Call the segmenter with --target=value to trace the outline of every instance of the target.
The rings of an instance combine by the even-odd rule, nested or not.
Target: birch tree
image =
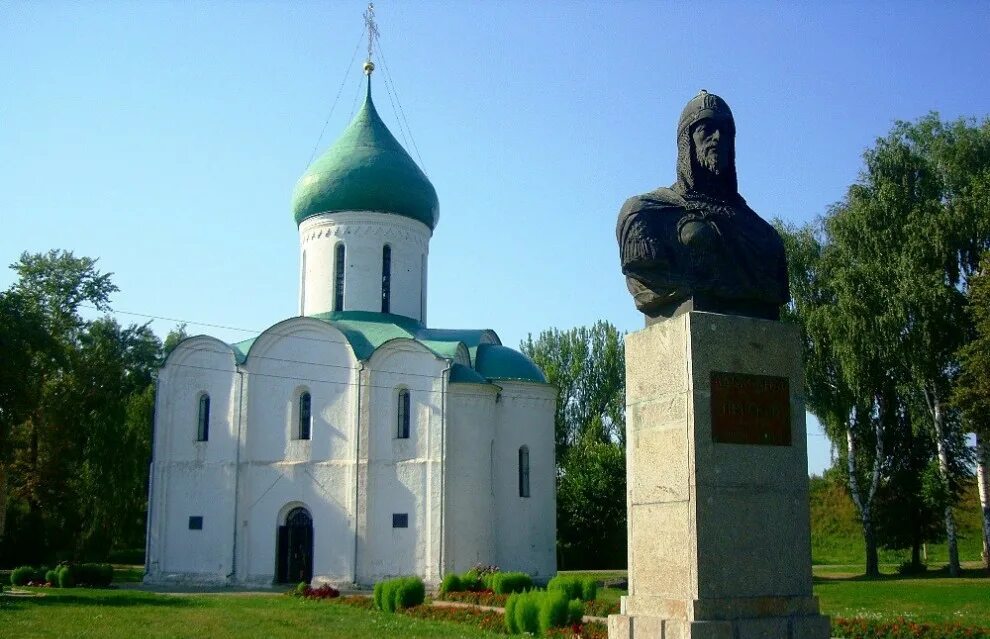
[[[863,532],[867,577],[879,576],[878,544],[875,532],[874,503],[881,479],[881,469],[886,458],[883,426],[877,401],[877,370],[882,368],[864,345],[869,342],[870,331],[849,329],[848,324],[867,323],[874,310],[863,302],[862,291],[854,285],[859,274],[850,271],[840,251],[830,243],[825,228],[821,223],[796,229],[777,222],[787,253],[792,301],[784,311],[783,320],[800,324],[804,349],[805,389],[808,410],[818,417],[827,435],[840,453],[847,489],[857,509]]]
[[[979,496],[982,513],[983,557],[984,568],[990,569],[990,492],[988,488],[988,466],[990,462],[990,251],[983,256],[979,273],[970,280],[968,309],[974,324],[974,338],[960,350],[960,373],[954,396],[955,403],[963,410],[967,426],[976,436],[976,462]]]

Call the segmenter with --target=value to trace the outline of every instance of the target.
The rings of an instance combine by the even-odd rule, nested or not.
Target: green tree
[[[43,338],[44,348],[34,348],[34,342],[0,339],[28,382],[18,395],[18,410],[0,409],[5,424],[0,436],[6,437],[0,468],[11,479],[9,513],[2,554],[27,562],[46,560],[57,554],[105,556],[110,547],[139,544],[143,535],[154,390],[154,377],[161,360],[161,343],[146,326],[121,327],[109,318],[86,322],[79,313],[83,306],[108,311],[109,297],[116,289],[109,276],[96,270],[96,261],[59,250],[45,254],[25,255],[13,267],[20,277],[11,289],[2,294],[0,332],[8,335],[7,327],[28,324]],[[13,301],[31,312],[30,322],[12,322]]]
[[[841,241],[856,248],[849,256],[861,260],[883,276],[877,288],[883,302],[877,322],[897,328],[897,333],[884,333],[896,347],[893,378],[899,380],[909,409],[926,419],[935,444],[942,489],[950,574],[960,573],[953,507],[959,489],[952,469],[961,467],[962,422],[950,399],[958,370],[958,352],[971,332],[965,293],[981,252],[990,244],[990,202],[986,179],[990,178],[990,119],[979,125],[965,119],[945,124],[934,113],[913,123],[898,122],[890,134],[864,155],[866,167],[858,184],[851,188],[845,206],[852,214],[846,218]]]
[[[809,350],[809,407],[826,412],[823,423],[835,443],[845,434],[850,490],[856,500],[858,475],[852,461],[861,457],[873,457],[870,487],[860,508],[868,538],[866,504],[875,494],[889,450],[884,450],[888,434],[924,423],[934,445],[940,489],[926,489],[925,500],[941,503],[952,574],[959,572],[953,505],[967,461],[961,416],[949,401],[959,368],[957,353],[971,332],[965,308],[967,286],[980,252],[990,246],[990,120],[978,124],[964,119],[945,124],[934,113],[913,123],[898,122],[890,133],[864,154],[864,171],[845,197],[829,211],[819,228],[808,232],[819,242],[812,276],[792,272],[792,283],[813,282],[810,304],[793,308],[804,329]],[[827,389],[841,396],[848,390],[851,395],[845,403],[829,401],[815,408],[814,385],[823,365],[840,382]],[[873,455],[865,455],[861,442],[875,446]],[[847,419],[836,408],[849,409]]]
[[[559,388],[555,419],[556,459],[563,459],[571,446],[588,433],[597,441],[613,441],[624,445],[625,438],[624,403],[625,380],[623,336],[607,321],[599,321],[591,327],[579,327],[564,331],[554,328],[542,332],[535,341],[531,334],[520,345],[521,350],[532,359],[545,373],[549,383]]]
[[[580,440],[570,448],[559,468],[557,494],[558,526],[558,542],[561,566],[568,568],[617,568],[625,566],[627,541],[626,534],[626,506],[625,451],[620,445],[589,437]]]
[[[6,517],[8,488],[7,469],[11,461],[10,435],[15,426],[26,420],[39,400],[37,377],[37,364],[50,358],[55,349],[51,339],[43,327],[43,316],[32,302],[23,295],[13,291],[2,291],[0,295],[0,361],[4,362],[0,368],[0,539],[4,534]]]
[[[974,338],[960,349],[960,373],[955,390],[954,401],[962,410],[970,430],[976,434],[977,452],[977,475],[982,514],[983,544],[983,559],[985,568],[990,569],[990,498],[988,494],[988,466],[990,462],[990,251],[983,255],[979,272],[970,279],[968,308],[974,327]]]
[[[792,300],[782,313],[782,320],[800,325],[804,350],[805,392],[808,410],[818,417],[826,433],[839,453],[840,473],[859,515],[865,547],[866,573],[872,578],[880,575],[874,504],[881,481],[881,470],[887,457],[884,446],[883,422],[878,417],[877,404],[878,380],[884,377],[878,372],[877,353],[867,351],[862,358],[849,357],[861,349],[866,335],[862,330],[850,331],[843,324],[867,321],[871,309],[862,305],[847,282],[856,275],[848,271],[848,264],[837,251],[823,223],[798,229],[784,225],[778,221],[776,225],[784,242],[788,258],[789,280]],[[852,336],[860,339],[849,343]]]
[[[623,336],[608,322],[600,321],[591,327],[581,327],[563,331],[552,329],[542,332],[535,341],[530,335],[521,345],[521,350],[534,360],[546,374],[549,383],[557,387],[558,395],[555,419],[558,542],[562,565],[589,567],[596,557],[613,567],[625,561],[626,527],[625,496],[625,422],[624,418],[625,376]]]

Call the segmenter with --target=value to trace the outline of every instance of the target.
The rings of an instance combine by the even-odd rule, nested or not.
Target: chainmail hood
[[[702,91],[687,103],[680,117],[677,132],[678,159],[677,164],[677,181],[671,188],[683,196],[694,193],[713,195],[715,191],[721,190],[723,195],[731,194],[738,198],[738,190],[735,163],[735,128],[733,116],[727,103],[717,95]],[[695,124],[706,119],[714,119],[727,126],[722,131],[728,136],[729,169],[717,178],[722,184],[720,189],[708,183],[708,174],[702,172],[695,159],[693,150],[692,129]]]

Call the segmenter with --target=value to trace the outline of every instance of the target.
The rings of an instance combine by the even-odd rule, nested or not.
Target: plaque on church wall
[[[757,375],[712,371],[711,379],[712,439],[719,443],[786,446],[791,445],[791,432],[789,380],[784,377]]]

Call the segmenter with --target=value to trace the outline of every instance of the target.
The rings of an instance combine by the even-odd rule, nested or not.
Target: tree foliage
[[[546,374],[549,383],[557,387],[558,396],[555,419],[558,543],[562,565],[570,567],[615,567],[624,563],[626,539],[625,477],[625,371],[623,337],[612,324],[600,321],[591,327],[580,327],[564,331],[553,329],[543,331],[535,341],[530,335],[521,345],[521,350],[536,362]]]
[[[556,458],[563,459],[571,446],[588,433],[596,440],[624,443],[624,350],[622,337],[614,326],[605,321],[600,321],[591,327],[579,327],[564,331],[554,328],[542,332],[535,341],[531,334],[519,347],[542,368],[550,383],[558,388],[558,399],[555,417]]]
[[[847,484],[863,520],[869,573],[877,574],[873,503],[877,497],[884,512],[879,519],[884,545],[903,544],[909,537],[914,548],[934,534],[930,513],[940,512],[950,551],[950,572],[959,572],[952,507],[969,460],[961,414],[949,400],[959,373],[959,352],[972,334],[972,323],[966,311],[969,278],[976,272],[978,256],[990,245],[990,123],[961,120],[945,123],[934,113],[911,123],[899,122],[864,155],[864,168],[858,180],[818,223],[799,229],[781,227],[788,251],[793,302],[786,316],[802,326],[805,343],[808,407],[817,414],[844,461]],[[898,529],[892,522],[912,522]]]
[[[50,560],[58,557],[89,556],[105,559],[110,549],[140,546],[143,538],[154,392],[154,378],[162,356],[162,344],[147,326],[122,327],[109,317],[86,321],[80,309],[108,311],[110,297],[117,289],[109,275],[98,271],[95,260],[63,251],[52,251],[46,254],[24,254],[12,267],[20,277],[10,289],[0,294],[0,341],[5,363],[0,379],[0,438],[6,438],[0,452],[0,506],[7,516],[6,529],[0,529],[0,555],[23,562]]]

